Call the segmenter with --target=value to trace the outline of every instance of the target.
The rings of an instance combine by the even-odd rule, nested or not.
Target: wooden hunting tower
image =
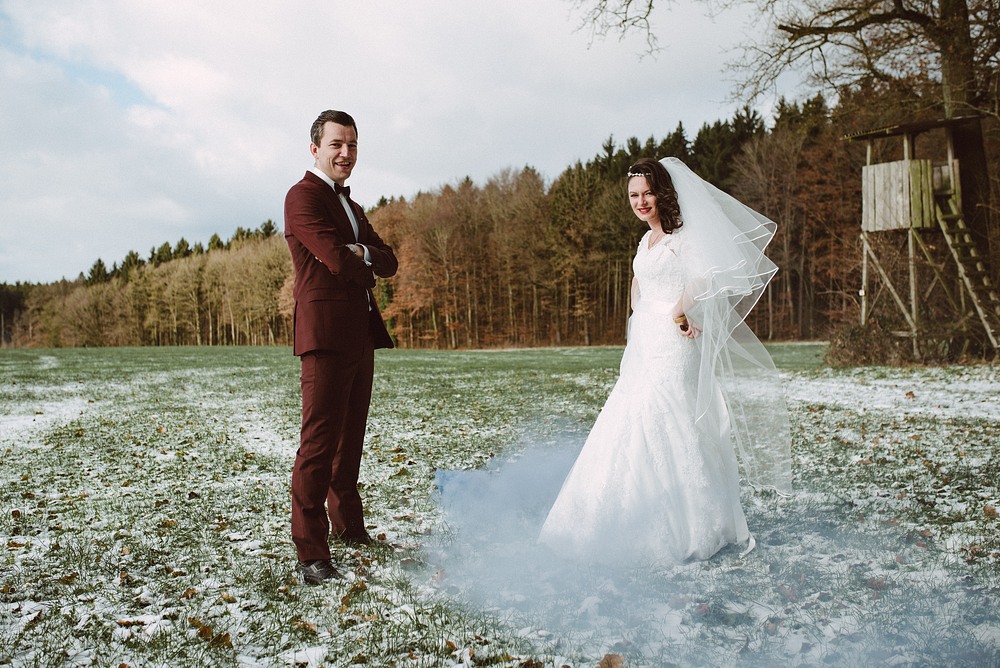
[[[956,158],[952,129],[964,123],[980,121],[975,116],[897,125],[848,135],[847,139],[867,142],[867,159],[862,171],[862,259],[861,324],[865,326],[885,291],[890,295],[908,329],[894,333],[911,339],[914,357],[922,359],[945,348],[950,355],[965,353],[972,344],[994,357],[1000,349],[1000,297],[989,276],[989,267],[966,223],[961,200],[960,160]],[[891,247],[873,235],[888,237],[891,231],[906,231],[905,268],[902,272],[888,270],[877,249]],[[915,157],[915,139],[920,133],[943,128],[947,155],[937,160]],[[873,141],[891,137],[902,137],[902,160],[873,164]],[[871,266],[882,283],[870,293]],[[946,318],[924,318],[931,309],[951,314]],[[892,237],[901,240],[900,232]]]

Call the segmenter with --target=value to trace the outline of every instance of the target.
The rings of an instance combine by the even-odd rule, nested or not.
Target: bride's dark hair
[[[669,174],[664,166],[659,162],[650,158],[641,158],[628,169],[627,179],[637,176],[644,177],[655,197],[662,230],[668,234],[680,228],[683,224],[676,192]]]

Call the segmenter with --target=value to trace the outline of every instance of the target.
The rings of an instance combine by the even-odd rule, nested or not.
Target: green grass
[[[380,351],[362,480],[370,529],[396,546],[357,550],[336,546],[335,558],[350,579],[326,588],[297,585],[289,529],[289,477],[299,426],[298,362],[286,348],[0,350],[0,666],[240,666],[329,665],[596,665],[605,651],[623,654],[630,665],[815,665],[873,663],[988,665],[999,662],[1000,524],[987,510],[1000,504],[1000,420],[993,410],[1000,387],[993,367],[822,369],[823,345],[801,344],[770,347],[789,387],[797,495],[790,500],[747,494],[747,513],[761,546],[744,561],[730,550],[708,562],[652,572],[580,573],[581,591],[532,605],[500,599],[473,606],[462,589],[436,576],[433,550],[448,545],[434,492],[436,470],[481,468],[531,448],[583,439],[617,376],[620,348],[456,352]],[[560,626],[567,600],[593,586],[601,589],[600,624],[582,629]]]

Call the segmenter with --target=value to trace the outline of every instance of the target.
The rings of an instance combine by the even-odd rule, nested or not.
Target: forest
[[[627,205],[624,174],[637,157],[678,156],[703,177],[779,223],[768,253],[780,269],[750,320],[762,340],[828,339],[856,324],[859,318],[861,173],[866,145],[844,139],[851,133],[941,113],[873,82],[842,89],[832,106],[821,96],[801,101],[780,101],[768,122],[746,106],[727,119],[704,124],[691,138],[680,123],[646,139],[610,137],[589,161],[572,164],[550,181],[530,166],[503,169],[482,184],[464,178],[408,199],[383,197],[368,213],[374,227],[395,249],[401,265],[395,278],[379,281],[375,292],[397,344],[411,348],[458,348],[622,344],[628,315],[632,255],[644,230]],[[50,284],[0,284],[2,345],[20,347],[211,345],[289,345],[292,321],[292,266],[279,224],[269,219],[255,228],[239,228],[227,241],[214,234],[208,243],[166,242],[143,256],[134,251],[110,267],[98,258],[86,275]],[[990,117],[983,120],[993,192],[997,192],[997,124]],[[877,160],[898,159],[896,142],[874,143]],[[943,139],[930,133],[918,150],[939,149]]]

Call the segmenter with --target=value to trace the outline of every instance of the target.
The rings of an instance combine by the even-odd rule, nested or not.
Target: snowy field
[[[788,499],[747,490],[744,505],[759,547],[744,558],[730,548],[708,562],[608,571],[543,556],[530,537],[615,379],[621,351],[613,348],[468,352],[380,351],[362,481],[371,533],[385,541],[369,549],[335,548],[334,560],[348,576],[344,582],[313,588],[297,584],[289,528],[289,474],[299,432],[298,363],[287,349],[206,348],[0,351],[0,666],[522,666],[526,667],[641,666],[1000,665],[1000,380],[996,367],[822,369],[820,345],[785,345],[772,349],[785,378],[791,414],[796,495]],[[443,510],[438,491],[460,483],[476,502]]]

